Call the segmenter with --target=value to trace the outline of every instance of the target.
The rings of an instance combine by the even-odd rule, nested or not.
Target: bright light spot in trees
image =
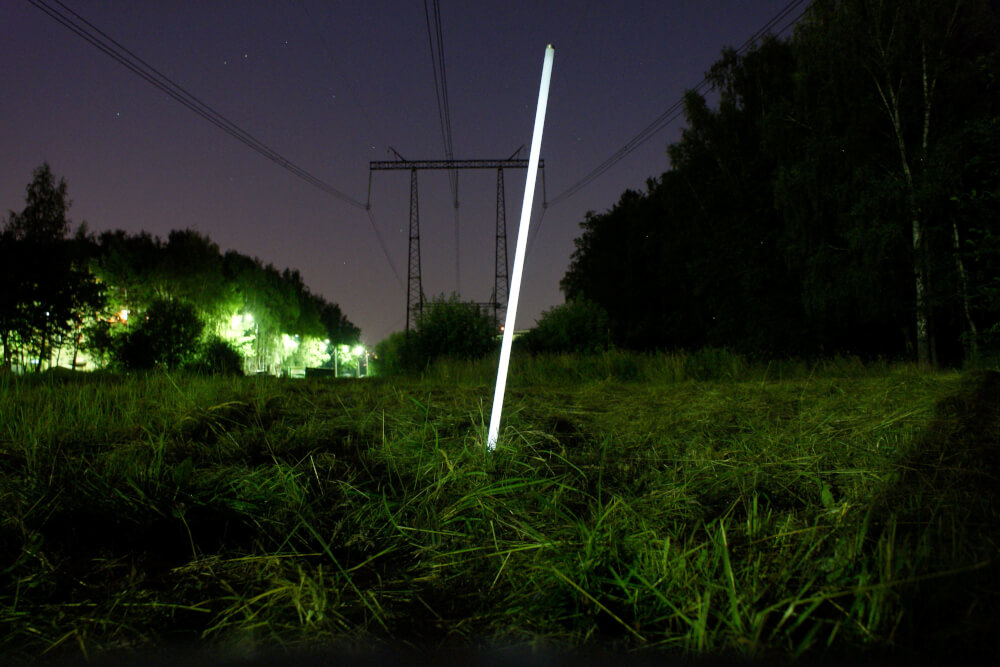
[[[331,356],[328,351],[328,346],[323,340],[306,336],[300,343],[297,351],[297,355],[301,360],[302,365],[309,367],[319,367],[330,360]]]
[[[237,313],[231,317],[230,324],[232,331],[241,333],[254,325],[254,319],[251,313],[247,313],[242,314]]]

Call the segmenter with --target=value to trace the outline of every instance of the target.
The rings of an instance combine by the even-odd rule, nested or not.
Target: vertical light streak
[[[511,283],[509,294],[495,391],[487,440],[487,448],[492,451],[496,446],[504,396],[521,281],[538,166],[554,52],[551,43],[545,50],[540,87],[528,164],[525,190],[519,226]]]

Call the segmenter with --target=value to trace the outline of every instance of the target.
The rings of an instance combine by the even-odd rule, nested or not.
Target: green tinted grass
[[[0,626],[0,651],[15,657],[61,656],[192,642],[245,655],[266,647],[356,646],[398,642],[436,646],[527,646],[767,657],[897,651],[920,641],[941,651],[996,621],[994,496],[981,481],[992,471],[977,437],[997,434],[995,413],[981,399],[990,375],[969,376],[842,360],[810,365],[751,365],[721,351],[690,355],[527,358],[513,365],[499,448],[490,456],[483,445],[492,383],[488,364],[437,364],[420,378],[337,381],[184,377],[0,378]],[[973,599],[949,593],[957,585],[978,587]]]

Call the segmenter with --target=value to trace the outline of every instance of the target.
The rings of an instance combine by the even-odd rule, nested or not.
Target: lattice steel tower
[[[507,251],[507,239],[505,217],[505,200],[503,168],[498,166],[497,173],[496,225],[495,266],[495,280],[492,306],[494,325],[498,327],[501,322],[505,321],[505,314],[509,290],[508,262]]]
[[[409,248],[406,317],[407,332],[416,325],[416,320],[423,308],[425,300],[422,288],[421,273],[418,191],[417,180],[417,171],[423,169],[449,170],[482,169],[497,169],[496,228],[495,263],[494,287],[491,302],[478,304],[489,309],[497,325],[504,321],[509,289],[504,183],[503,170],[507,168],[526,169],[529,160],[521,159],[481,160],[404,160],[399,155],[399,160],[370,162],[369,194],[371,190],[371,172],[378,170],[410,170]],[[539,161],[539,169],[544,169],[544,161]]]
[[[406,326],[406,332],[415,327],[416,318],[422,311],[424,300],[424,295],[422,290],[419,225],[419,211],[417,177],[417,169],[413,168],[410,172],[410,200],[408,268]]]

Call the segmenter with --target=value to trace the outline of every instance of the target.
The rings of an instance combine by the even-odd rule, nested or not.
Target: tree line
[[[310,291],[297,270],[283,270],[234,251],[222,252],[209,237],[191,229],[171,231],[166,239],[118,230],[92,234],[83,223],[71,234],[66,181],[56,179],[47,163],[36,169],[27,188],[26,207],[20,212],[10,211],[0,233],[0,334],[4,366],[39,370],[56,364],[75,368],[82,353],[101,367],[146,368],[158,365],[171,367],[236,357],[246,369],[276,372],[285,367],[327,364],[336,345],[358,342],[360,333],[335,304]]]
[[[627,191],[609,211],[587,214],[561,287],[568,301],[587,299],[605,309],[612,343],[633,349],[723,347],[755,356],[815,356],[838,353],[917,359],[921,364],[952,363],[996,350],[1000,341],[1000,111],[1000,4],[994,0],[817,0],[788,39],[769,38],[743,53],[728,48],[707,74],[712,101],[692,90],[684,97],[687,126],[680,140],[668,147],[671,169],[648,182],[645,192]]]

